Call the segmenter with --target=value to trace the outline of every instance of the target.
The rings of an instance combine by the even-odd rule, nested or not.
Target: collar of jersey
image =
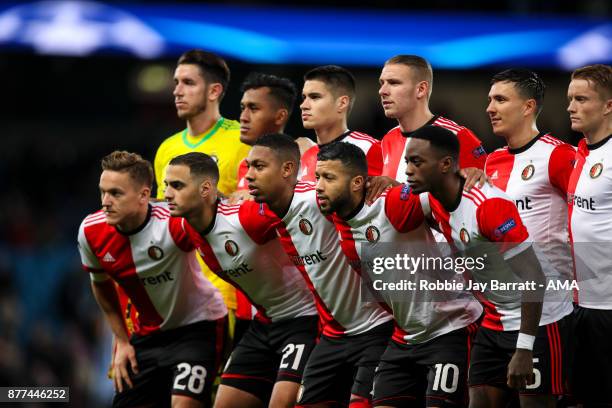
[[[217,216],[218,208],[218,207],[221,202],[221,200],[217,199],[216,204],[215,202],[213,216],[210,223],[204,230],[199,233],[203,237],[209,233],[211,232],[215,225]]]
[[[401,133],[403,137],[407,138],[412,136],[413,133],[420,129],[421,129],[426,126],[432,125],[432,124],[441,116],[433,114],[435,115],[428,121],[425,124],[418,128],[411,131],[403,132],[402,132],[400,128],[400,133]]]
[[[193,149],[197,147],[213,136],[218,130],[222,126],[224,119],[222,116],[211,129],[202,136],[201,140],[194,144],[188,141],[188,129],[186,128],[183,132],[182,137],[184,144]]]
[[[346,217],[340,217],[344,219],[344,221],[349,221],[352,219],[361,211],[365,204],[365,194],[358,206],[353,209]]]
[[[119,234],[127,236],[136,234],[143,230],[148,223],[151,217],[152,211],[152,207],[149,203],[148,208],[147,215],[143,223],[139,226],[133,230],[129,231],[122,231],[115,227],[116,230]]]
[[[319,148],[323,146],[329,145],[333,143],[341,141],[350,134],[353,132],[349,129],[346,130],[346,131],[336,138],[326,143],[321,144],[317,144]]]
[[[588,143],[586,144],[587,148],[589,151],[597,149],[607,143],[612,137],[612,135],[610,135],[598,142],[590,145]]]
[[[514,155],[522,153],[526,151],[531,147],[543,136],[547,134],[548,133],[541,132],[537,135],[531,140],[528,143],[521,147],[517,148],[512,148],[508,147],[508,151],[510,154],[514,154]]]
[[[456,211],[459,207],[461,203],[463,197],[464,191],[465,179],[462,177],[460,177],[460,188],[459,193],[454,202],[451,208],[445,210],[449,213]]]

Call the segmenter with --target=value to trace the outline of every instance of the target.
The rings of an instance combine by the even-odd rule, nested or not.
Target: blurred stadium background
[[[0,3],[0,67],[2,108],[0,112],[0,176],[3,181],[0,214],[0,385],[50,385],[71,387],[71,406],[108,406],[113,388],[105,376],[110,356],[110,336],[90,292],[87,274],[81,271],[76,246],[76,233],[81,218],[99,206],[97,187],[100,157],[115,149],[133,150],[152,160],[159,143],[185,125],[176,118],[172,94],[172,76],[177,56],[189,48],[204,48],[224,55],[233,73],[229,89],[221,107],[224,117],[238,119],[240,94],[239,85],[251,70],[290,77],[301,88],[303,72],[317,65],[340,64],[352,70],[358,79],[358,98],[348,125],[379,138],[396,123],[385,118],[377,98],[378,76],[384,60],[398,53],[419,54],[431,61],[434,69],[432,112],[445,115],[473,129],[490,151],[502,144],[491,133],[485,110],[490,75],[509,67],[528,67],[540,73],[548,87],[539,127],[575,144],[578,138],[569,127],[565,95],[571,69],[593,62],[612,62],[612,3],[606,0],[571,2],[510,0],[488,3],[486,8],[445,0],[429,0],[424,7],[403,1],[341,2],[331,9],[325,0],[294,2],[292,6],[247,0],[214,3],[190,2],[24,2]],[[286,132],[294,136],[315,136],[303,129],[295,111]]]

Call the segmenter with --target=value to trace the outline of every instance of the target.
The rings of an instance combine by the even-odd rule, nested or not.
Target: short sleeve
[[[550,156],[548,169],[549,171],[549,179],[552,185],[560,191],[564,197],[567,193],[567,190],[576,159],[576,151],[573,146],[565,143],[555,147]]]
[[[242,227],[253,241],[259,245],[262,245],[276,238],[277,236],[275,228],[279,220],[271,218],[271,211],[264,211],[264,206],[253,201],[245,201],[240,206],[238,217]]]
[[[490,241],[501,244],[501,251],[507,259],[524,250],[530,245],[528,232],[520,217],[519,213],[514,203],[506,199],[497,197],[485,200],[477,209],[477,219],[478,225],[481,235]]]
[[[413,194],[409,184],[405,184],[391,188],[387,193],[385,204],[385,210],[387,217],[395,229],[400,232],[408,232],[415,229],[425,221],[420,195]]]
[[[168,225],[170,233],[173,239],[176,244],[182,251],[186,252],[190,252],[195,249],[196,245],[193,237],[198,234],[184,218],[174,217],[170,217],[168,220]]]
[[[467,128],[462,128],[457,134],[460,145],[460,149],[459,162],[460,168],[468,168],[472,167],[482,169],[484,169],[487,156],[487,154],[482,145],[482,143],[472,131]]]
[[[368,168],[368,176],[378,176],[382,175],[383,165],[382,144],[377,140],[370,148],[367,153],[366,157]]]
[[[83,269],[89,272],[92,281],[104,281],[110,279],[100,264],[98,259],[91,248],[84,231],[84,225],[81,224],[78,235],[78,248]]]

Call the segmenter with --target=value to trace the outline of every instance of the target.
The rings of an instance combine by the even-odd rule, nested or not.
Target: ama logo
[[[376,243],[379,241],[380,237],[380,231],[374,226],[370,226],[366,229],[365,234],[366,240],[372,243]]]
[[[236,256],[239,252],[239,248],[237,244],[232,240],[227,240],[225,243],[224,247],[226,252],[231,256]]]
[[[299,228],[302,233],[306,235],[311,235],[313,230],[312,224],[307,220],[307,219],[303,218],[299,220]]]

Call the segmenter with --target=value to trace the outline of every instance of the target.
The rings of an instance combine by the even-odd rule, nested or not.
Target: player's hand
[[[246,201],[253,200],[253,196],[249,194],[248,190],[240,190],[234,192],[229,196],[228,200],[228,204],[230,205],[234,205],[240,202],[241,201]]]
[[[138,364],[136,358],[135,348],[127,341],[117,339],[114,361],[113,363],[114,367],[114,372],[113,379],[117,392],[122,392],[124,388],[122,383],[124,382],[131,388],[133,388],[133,384],[129,375],[128,367],[128,363],[133,373],[138,374]]]
[[[368,205],[371,205],[388,187],[392,186],[396,186],[402,184],[387,176],[375,176],[373,177],[369,177],[366,186],[366,195],[365,200]]]
[[[465,178],[464,191],[469,192],[477,183],[479,188],[483,187],[486,181],[490,183],[490,179],[486,175],[483,170],[476,168],[471,167],[467,168],[461,169],[459,173],[461,177]]]
[[[508,366],[507,381],[507,385],[511,388],[519,390],[523,390],[528,385],[533,384],[534,380],[533,365],[533,351],[522,349],[516,349]]]

